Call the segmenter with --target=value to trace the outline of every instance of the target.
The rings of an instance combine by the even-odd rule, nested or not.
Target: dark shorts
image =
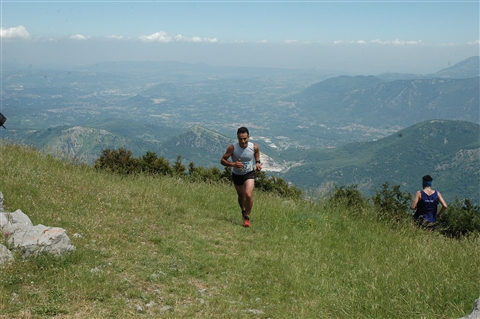
[[[255,179],[256,176],[254,171],[252,171],[244,175],[239,175],[232,173],[232,179],[234,183],[234,185],[239,186],[243,185],[247,179]]]

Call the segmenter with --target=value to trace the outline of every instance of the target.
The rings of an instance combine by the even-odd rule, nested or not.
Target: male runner
[[[261,171],[260,153],[258,145],[255,143],[249,142],[249,130],[245,127],[240,127],[237,131],[237,135],[238,143],[229,145],[221,160],[222,165],[232,167],[232,177],[238,197],[238,202],[242,211],[243,223],[244,227],[250,227],[250,215],[253,205],[253,195],[255,175],[255,169]]]

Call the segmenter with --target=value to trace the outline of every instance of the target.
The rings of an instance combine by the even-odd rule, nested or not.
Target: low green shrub
[[[371,197],[375,210],[375,211],[379,218],[385,220],[389,222],[398,222],[403,221],[410,217],[411,219],[411,215],[409,212],[409,208],[411,201],[411,194],[407,192],[402,192],[400,189],[400,185],[393,185],[391,189],[390,189],[388,181],[382,185],[381,191],[375,189],[375,195]]]
[[[120,148],[116,150],[104,149],[94,165],[95,168],[105,170],[114,173],[128,175],[135,173],[140,171],[141,166],[138,159],[134,159],[132,152],[123,148]]]
[[[162,157],[157,157],[156,152],[147,151],[147,153],[140,157],[139,163],[141,171],[147,174],[156,175],[172,175],[172,169],[170,165],[169,161]]]
[[[183,176],[186,175],[186,170],[187,170],[186,166],[182,163],[182,158],[179,154],[176,159],[172,168],[175,175],[179,176]]]
[[[470,200],[466,199],[462,202],[457,198],[453,204],[450,204],[447,210],[437,221],[437,229],[445,236],[453,238],[458,238],[472,234],[480,234],[480,207],[471,203]]]
[[[209,169],[202,167],[198,167],[191,161],[188,168],[188,174],[190,181],[195,182],[229,182],[231,179],[231,174],[225,168],[224,172],[217,168],[209,168]]]
[[[359,208],[364,208],[368,206],[368,202],[362,194],[357,190],[357,185],[339,186],[334,185],[334,190],[332,194],[327,198],[327,202],[336,205],[345,205],[345,206],[358,209]]]
[[[267,176],[264,172],[258,171],[256,173],[255,187],[263,191],[268,192],[275,193],[283,197],[294,199],[302,199],[302,193],[301,189],[289,184],[284,180],[278,177],[274,176]]]

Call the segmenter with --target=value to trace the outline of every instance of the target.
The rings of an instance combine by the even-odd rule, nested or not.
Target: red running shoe
[[[244,219],[243,222],[243,226],[246,227],[250,227],[250,220],[248,219]]]

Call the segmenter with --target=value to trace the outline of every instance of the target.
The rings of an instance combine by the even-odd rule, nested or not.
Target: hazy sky
[[[278,67],[287,68],[310,68],[344,71],[351,74],[377,74],[385,72],[395,72],[424,74],[433,73],[479,53],[479,1],[208,1],[5,1],[1,0],[1,64],[13,63],[37,66],[65,66],[110,61],[136,60],[175,61],[191,63],[201,62],[213,65]]]

